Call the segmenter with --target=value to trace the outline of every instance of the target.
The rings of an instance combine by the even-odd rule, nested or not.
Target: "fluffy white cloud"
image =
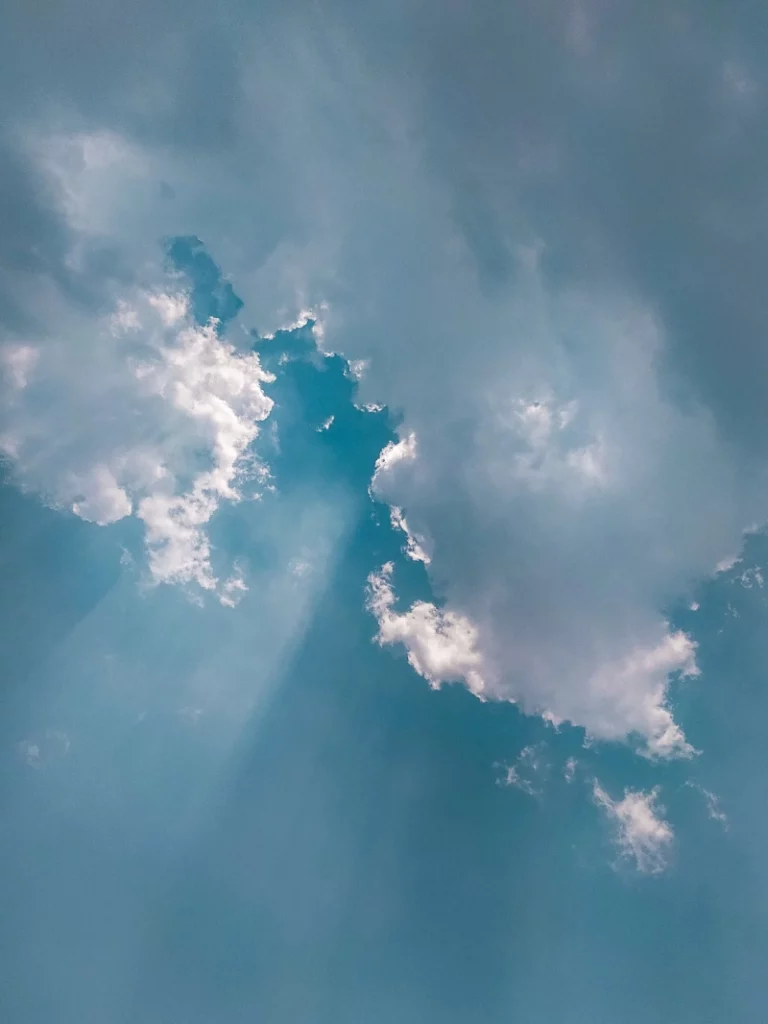
[[[485,688],[482,657],[477,648],[477,631],[467,619],[453,612],[443,612],[432,603],[418,601],[407,612],[401,613],[395,609],[396,598],[390,582],[393,569],[392,563],[386,563],[380,571],[369,576],[368,606],[376,617],[379,628],[377,639],[381,645],[401,644],[406,647],[409,664],[436,689],[446,682],[463,681],[474,694],[482,696]]]
[[[573,757],[569,757],[566,761],[563,770],[563,774],[566,782],[570,784],[574,779],[578,765],[578,761]]]
[[[674,837],[673,831],[668,822],[663,819],[664,809],[658,805],[658,788],[646,792],[627,790],[621,800],[613,801],[596,780],[593,785],[593,797],[597,805],[603,809],[615,828],[615,841],[622,855],[633,860],[638,870],[644,873],[657,874],[664,870]]]
[[[201,328],[191,321],[183,293],[135,290],[128,299],[120,299],[113,313],[94,322],[86,318],[63,320],[59,332],[38,346],[6,350],[5,362],[12,370],[3,428],[4,450],[18,482],[86,520],[106,526],[134,513],[144,524],[151,576],[157,582],[191,583],[210,591],[220,586],[211,563],[211,550],[206,527],[221,502],[240,499],[239,480],[261,480],[266,470],[249,449],[273,404],[262,385],[272,379],[253,352],[240,352],[218,335],[215,322]],[[238,575],[221,585],[221,601],[231,605],[246,585]]]
[[[119,485],[113,472],[107,465],[97,464],[80,474],[72,473],[67,482],[72,493],[78,493],[82,495],[80,499],[72,501],[71,510],[82,519],[102,525],[116,522],[132,513],[133,505],[125,490]],[[23,455],[23,450],[17,450],[15,457],[20,464]]]

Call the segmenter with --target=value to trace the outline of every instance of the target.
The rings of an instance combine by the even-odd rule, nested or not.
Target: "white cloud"
[[[132,503],[126,492],[118,483],[112,471],[107,465],[98,464],[81,474],[73,473],[70,478],[69,483],[72,493],[81,494],[80,498],[72,502],[71,510],[82,519],[104,526],[118,521],[132,513]]]
[[[26,344],[8,344],[0,348],[0,366],[12,390],[23,390],[27,386],[30,376],[36,365],[39,353],[34,346]]]
[[[379,630],[376,640],[382,645],[401,644],[405,646],[409,664],[436,689],[446,682],[463,681],[474,694],[481,697],[485,688],[482,657],[477,649],[478,639],[476,628],[465,618],[454,612],[443,612],[432,603],[420,601],[413,604],[407,612],[401,613],[395,609],[396,598],[391,584],[392,563],[386,563],[380,571],[369,576],[368,606],[377,619]]]
[[[742,585],[745,589],[752,589],[753,587],[764,588],[764,578],[761,566],[754,566],[744,571],[739,578]]]
[[[408,558],[414,561],[419,561],[429,565],[430,557],[425,549],[426,543],[425,539],[418,537],[411,532],[406,518],[401,509],[391,505],[390,510],[390,518],[393,528],[400,530],[406,535],[406,541],[404,552]]]
[[[614,802],[595,779],[593,786],[593,797],[597,805],[603,809],[615,828],[615,841],[622,855],[634,861],[638,870],[644,873],[659,874],[665,869],[674,837],[672,827],[663,818],[664,808],[658,805],[658,788],[645,792],[627,789],[622,799]]]
[[[535,490],[559,480],[569,479],[589,486],[606,482],[608,471],[608,458],[604,442],[599,433],[585,444],[569,442],[567,435],[568,429],[578,415],[579,407],[575,399],[559,407],[551,395],[533,400],[519,399],[512,402],[509,411],[500,411],[500,419],[509,428],[511,436],[521,442],[512,462],[519,479]]]
[[[653,646],[635,648],[615,662],[603,665],[587,680],[581,692],[559,699],[558,704],[568,712],[564,717],[571,721],[586,725],[589,732],[596,738],[617,740],[633,733],[645,738],[647,754],[658,757],[689,756],[694,752],[676,723],[667,704],[667,686],[670,675],[675,672],[688,677],[699,675],[695,660],[695,645],[685,633],[666,631]],[[559,721],[554,708],[549,708],[550,716]]]
[[[540,795],[540,777],[547,772],[549,766],[543,762],[541,745],[528,745],[521,750],[514,763],[510,765],[505,763],[498,766],[503,769],[503,775],[497,780],[500,785],[517,788],[531,797]]]
[[[322,322],[318,319],[319,315],[314,309],[301,308],[296,316],[285,319],[284,310],[278,310],[278,326],[263,335],[265,339],[273,340],[278,332],[291,332],[304,327],[311,322],[313,326],[312,331],[316,339],[322,338]]]
[[[732,554],[718,561],[715,567],[715,575],[723,574],[728,572],[742,560],[737,552],[736,554]]]
[[[347,366],[347,373],[353,380],[358,381],[362,380],[368,370],[369,366],[368,360],[360,359],[355,360],[349,360]]]
[[[372,483],[372,487],[375,492],[382,476],[390,472],[401,462],[413,462],[417,456],[417,442],[415,433],[412,432],[397,442],[390,441],[382,450],[376,462]]]
[[[161,293],[148,295],[149,304],[158,312],[165,326],[170,327],[182,320],[188,315],[188,302],[186,296],[182,294],[174,294]],[[129,326],[139,328],[138,320],[135,315],[128,320]]]
[[[514,787],[531,796],[537,795],[530,780],[520,776],[517,766],[505,764],[501,766],[504,770],[503,776],[498,780],[499,784],[508,787]]]
[[[186,296],[176,292],[136,290],[116,303],[115,312],[94,323],[84,319],[61,320],[58,333],[39,346],[34,360],[24,359],[25,372],[34,363],[34,375],[7,406],[3,434],[13,440],[6,447],[17,481],[88,521],[106,526],[134,513],[144,524],[151,576],[155,582],[192,583],[211,592],[219,586],[212,565],[207,525],[222,501],[239,501],[241,480],[263,478],[264,468],[249,450],[273,404],[262,388],[271,379],[252,352],[239,352],[218,334],[214,323],[199,328],[189,319]],[[231,605],[245,585],[237,575],[221,585],[221,602]]]
[[[728,817],[722,809],[719,797],[702,787],[702,793],[705,798],[709,818],[720,823],[727,831],[728,828]]]
[[[697,783],[689,780],[684,784],[701,794],[705,802],[708,817],[712,820],[718,822],[727,831],[729,826],[727,814],[722,810],[720,798],[714,793]]]

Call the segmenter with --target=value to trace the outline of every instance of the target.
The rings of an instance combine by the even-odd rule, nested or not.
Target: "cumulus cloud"
[[[431,576],[448,607],[474,623],[484,661],[485,695],[520,701],[524,709],[584,726],[594,737],[617,740],[637,733],[648,752],[662,757],[692,752],[671,715],[666,692],[671,675],[696,675],[694,643],[665,622],[663,606],[709,572],[718,552],[740,537],[743,515],[763,498],[733,463],[706,410],[694,405],[683,410],[668,398],[658,370],[664,335],[653,316],[615,299],[548,293],[534,268],[512,296],[506,346],[495,350],[491,366],[465,367],[461,382],[449,380],[442,412],[410,406],[400,442],[383,451],[371,485],[375,494],[405,514],[411,531],[428,539]],[[707,524],[691,528],[706,501]]]
[[[84,317],[61,321],[58,333],[36,347],[13,348],[6,357],[13,371],[2,431],[4,451],[17,482],[88,521],[104,526],[134,514],[144,525],[151,577],[157,582],[192,583],[209,591],[217,588],[206,527],[221,502],[240,500],[239,481],[263,477],[265,469],[249,449],[273,404],[262,388],[271,379],[252,352],[241,353],[218,335],[215,322],[199,327],[189,317],[186,297],[181,293],[135,291],[129,299],[121,299],[113,312],[95,320]],[[221,601],[230,605],[245,585],[238,575],[221,586]],[[19,391],[19,374],[23,372],[23,389]]]
[[[467,619],[453,612],[443,612],[430,602],[417,601],[407,612],[398,612],[395,607],[396,599],[391,583],[393,563],[386,563],[379,572],[369,575],[368,606],[376,617],[379,629],[376,639],[382,645],[401,644],[406,647],[409,664],[436,689],[446,682],[463,681],[475,695],[482,696],[486,686],[482,674],[482,657],[477,648],[477,631]]]
[[[613,800],[595,780],[593,787],[593,797],[596,804],[605,811],[615,830],[615,841],[622,855],[634,861],[638,871],[657,875],[665,869],[674,837],[673,829],[663,818],[664,808],[658,805],[658,788],[646,792],[627,790],[621,800]]]

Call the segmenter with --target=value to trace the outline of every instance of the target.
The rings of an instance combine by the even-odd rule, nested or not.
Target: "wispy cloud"
[[[626,789],[622,800],[613,800],[595,779],[593,786],[593,800],[606,814],[614,829],[616,843],[623,857],[633,860],[640,873],[659,874],[665,869],[674,838],[673,828],[663,817],[665,812],[658,802],[659,788],[655,788],[648,792]]]

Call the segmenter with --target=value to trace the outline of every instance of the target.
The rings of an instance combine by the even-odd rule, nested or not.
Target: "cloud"
[[[705,802],[708,817],[712,820],[718,822],[727,831],[729,827],[728,817],[722,809],[720,798],[714,793],[695,782],[689,780],[684,784],[701,794]]]
[[[542,744],[524,746],[513,764],[501,764],[497,766],[503,770],[503,774],[497,781],[499,785],[517,788],[530,796],[537,796],[541,793],[539,776],[548,774],[549,766],[542,761]]]
[[[659,324],[646,312],[618,298],[551,293],[536,269],[521,274],[517,289],[510,293],[506,345],[494,348],[491,361],[461,366],[461,380],[430,375],[432,395],[444,387],[439,412],[429,402],[407,406],[401,442],[382,452],[372,483],[374,493],[407,516],[410,532],[427,539],[431,576],[447,607],[474,623],[485,666],[486,696],[517,700],[524,708],[581,725],[597,738],[618,740],[637,733],[649,753],[662,757],[692,752],[672,718],[666,693],[673,674],[696,675],[694,644],[666,623],[663,606],[709,573],[718,553],[741,537],[742,525],[763,497],[743,477],[705,409],[695,405],[683,409],[668,398],[658,365],[665,341]],[[699,509],[706,503],[708,521],[700,524]]]
[[[215,322],[200,327],[191,321],[184,293],[137,290],[117,303],[114,312],[98,318],[64,316],[57,333],[35,348],[28,346],[5,349],[5,363],[13,368],[2,432],[4,449],[15,479],[25,488],[39,492],[52,503],[102,527],[134,514],[144,525],[150,572],[154,582],[191,583],[209,591],[218,589],[206,528],[221,502],[241,499],[240,481],[264,479],[265,468],[250,450],[261,422],[273,406],[262,386],[273,378],[262,369],[256,354],[239,352],[218,334]],[[222,584],[221,601],[230,605],[245,585],[239,576]],[[23,389],[18,386],[23,368]]]
[[[667,704],[668,679],[673,673],[696,676],[695,645],[683,632],[670,630],[652,606],[643,609],[641,587],[650,583],[638,543],[642,534],[657,535],[657,508],[643,508],[649,497],[641,472],[655,473],[654,456],[634,434],[650,396],[631,397],[640,393],[642,365],[653,358],[653,350],[635,359],[632,386],[609,395],[616,432],[627,432],[613,443],[613,482],[605,469],[596,472],[597,457],[582,457],[594,447],[584,441],[583,411],[574,397],[558,404],[550,393],[539,399],[490,401],[487,388],[475,410],[481,440],[446,445],[440,420],[387,446],[378,460],[372,482],[373,493],[391,502],[397,522],[403,515],[398,501],[405,502],[421,536],[430,535],[434,575],[445,582],[450,604],[443,611],[422,602],[383,625],[382,602],[372,602],[386,643],[401,642],[411,652],[423,645],[428,624],[441,624],[451,615],[472,638],[473,671],[483,677],[482,689],[474,676],[471,688],[485,697],[520,701],[525,710],[543,713],[553,722],[572,721],[599,739],[620,740],[634,734],[642,738],[645,753],[663,758],[693,753]],[[675,421],[677,413],[659,403],[650,429],[652,444],[667,447],[675,433],[659,421]],[[460,664],[449,663],[437,680],[468,678]],[[656,541],[661,559],[678,555],[663,534]],[[692,424],[685,423],[680,458],[690,449]],[[665,514],[681,518],[676,530],[685,531],[685,510],[672,507]],[[617,517],[607,532],[601,505],[607,505]],[[436,430],[433,455],[420,438]],[[646,386],[653,402],[656,382],[649,367]],[[426,677],[421,654],[414,653],[412,661]],[[386,614],[395,599],[388,581]],[[621,337],[609,338],[614,358]],[[553,353],[545,348],[540,357],[544,363]],[[475,400],[469,391],[462,412]],[[530,366],[535,356],[526,351],[524,357]],[[590,383],[600,396],[600,381]],[[657,571],[675,571],[661,563]],[[706,440],[707,422],[699,424]],[[553,638],[567,640],[564,649]]]
[[[627,790],[621,800],[613,801],[595,779],[593,786],[593,798],[596,804],[603,809],[615,828],[615,841],[622,855],[634,861],[638,870],[643,873],[658,874],[665,869],[674,834],[670,824],[663,819],[664,809],[657,804],[658,788],[646,792]]]
[[[477,632],[468,620],[452,612],[443,612],[430,602],[417,601],[407,612],[399,613],[394,607],[396,600],[390,581],[393,570],[393,563],[387,563],[376,573],[370,575],[368,581],[368,606],[377,619],[379,629],[376,639],[380,645],[402,644],[406,647],[408,660],[412,667],[436,689],[446,682],[463,681],[475,695],[482,696],[485,686],[482,674],[483,662],[477,647]]]
[[[406,542],[403,550],[406,556],[412,560],[421,562],[428,565],[431,560],[424,548],[424,538],[419,538],[411,532],[406,518],[401,509],[391,505],[390,512],[390,519],[392,527],[404,533],[406,537]]]
[[[644,750],[659,757],[691,753],[669,705],[670,679],[695,672],[694,646],[667,622],[666,609],[738,548],[745,525],[766,519],[768,422],[764,334],[765,188],[766,143],[758,122],[766,82],[759,47],[759,13],[729,10],[719,15],[684,0],[636,11],[596,5],[536,5],[396,4],[383,11],[338,0],[287,13],[275,5],[179,8],[141,3],[131,17],[107,2],[84,23],[65,8],[40,29],[21,6],[8,25],[0,173],[11,213],[0,244],[7,342],[35,346],[42,336],[87,336],[121,288],[137,288],[159,235],[196,232],[228,269],[263,335],[311,308],[323,310],[323,343],[362,370],[360,404],[386,403],[402,421],[400,456],[383,455],[372,486],[429,561],[435,600],[401,613],[384,604],[381,619],[431,679],[445,678],[426,653],[448,645],[454,679],[482,678],[484,697],[517,700],[525,710],[580,724],[597,738],[621,740],[636,734]],[[155,494],[163,500],[142,506],[155,528],[156,572],[211,582],[204,530],[211,507],[227,498],[218,478],[143,495],[102,449],[68,467],[80,491],[49,476],[84,513],[103,521]],[[169,521],[178,525],[179,548],[161,539]],[[37,83],[34,100],[18,87],[32,72]],[[9,424],[4,435],[8,453],[19,440]]]
[[[27,385],[29,376],[36,364],[38,356],[37,350],[32,345],[18,344],[7,344],[0,351],[0,361],[11,392],[15,390],[23,390]]]

